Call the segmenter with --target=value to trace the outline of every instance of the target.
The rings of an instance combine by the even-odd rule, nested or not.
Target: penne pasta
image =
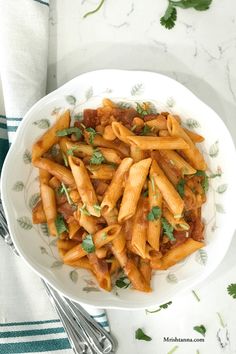
[[[122,222],[128,219],[134,215],[136,210],[138,201],[144,184],[150,168],[151,162],[151,158],[147,158],[136,163],[132,165],[129,172],[129,176],[125,187],[123,197],[122,199],[118,217],[118,222]]]
[[[162,156],[169,161],[170,161],[170,163],[181,171],[182,175],[191,175],[196,173],[197,171],[179,155],[175,151],[169,150],[160,150],[160,155]]]
[[[45,184],[41,184],[40,188],[41,190],[41,195],[43,208],[46,218],[49,229],[51,235],[56,236],[57,232],[55,224],[55,220],[57,216],[56,204],[56,200],[54,191],[52,188]]]
[[[169,208],[175,216],[176,215],[182,215],[183,210],[184,206],[184,202],[172,184],[158,165],[156,161],[154,160],[153,160],[150,171],[150,179],[153,178],[156,184],[160,190],[164,200],[165,200]]]
[[[125,176],[128,172],[133,162],[134,161],[130,158],[124,158],[116,171],[109,186],[104,195],[103,202],[102,200],[101,207],[103,212],[110,212],[115,206],[117,202],[122,195],[122,193],[124,189],[124,180]]]
[[[68,159],[75,181],[76,185],[82,201],[84,204],[89,214],[96,216],[100,216],[100,210],[95,207],[99,204],[98,203],[97,197],[85,166],[82,160],[78,158],[72,157],[74,156],[69,156]]]
[[[136,254],[140,255],[140,257],[145,258],[146,256],[146,250],[147,228],[148,225],[147,220],[147,208],[145,198],[140,198],[140,200],[137,206],[136,212],[133,218],[133,225],[132,232],[131,245]]]
[[[69,169],[51,160],[45,158],[41,158],[34,161],[34,166],[45,170],[62,182],[63,182],[67,185],[73,186],[75,185],[75,181],[71,172]]]
[[[183,244],[175,248],[173,248],[164,255],[158,265],[158,262],[156,262],[156,269],[167,269],[191,254],[197,250],[203,247],[204,247],[204,243],[196,241],[190,238],[188,238]]]
[[[43,207],[42,201],[40,199],[37,204],[36,204],[32,210],[32,220],[34,224],[37,224],[46,223],[47,220],[46,217]]]
[[[150,181],[149,179],[148,186],[149,210],[152,212],[153,208],[157,210],[157,214],[160,210],[160,215],[155,218],[155,214],[148,222],[147,237],[148,244],[149,243],[153,249],[158,251],[159,249],[160,238],[161,232],[161,223],[160,218],[162,210],[162,196],[160,190],[157,186],[153,177],[152,175]]]
[[[40,139],[35,142],[32,148],[32,158],[33,164],[36,159],[38,159],[55,144],[58,142],[59,138],[56,134],[57,131],[60,130],[67,128],[70,126],[70,114],[68,110],[62,115],[61,115],[54,125],[46,132],[43,135]]]
[[[94,165],[86,166],[88,170],[89,170],[91,174],[90,178],[95,179],[111,180],[116,172],[114,167],[110,165],[100,164],[102,165]]]
[[[133,136],[135,134],[120,123],[118,122],[114,122],[113,121],[112,126],[113,131],[117,138],[127,144],[130,144],[128,138],[128,137]]]
[[[187,143],[189,148],[182,151],[182,153],[187,160],[195,169],[200,170],[206,170],[206,164],[202,155],[190,138],[183,129],[178,122],[173,116],[169,115],[168,114],[167,123],[167,127],[169,132],[172,137],[176,137],[181,138]]]
[[[150,150],[169,149],[173,150],[180,149],[188,149],[189,145],[186,143],[184,139],[177,137],[168,136],[166,137],[161,137],[139,136],[128,136],[127,135],[126,140],[129,144],[134,145],[138,147],[142,150]]]

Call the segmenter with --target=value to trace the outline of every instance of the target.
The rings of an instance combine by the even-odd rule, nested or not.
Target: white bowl
[[[236,197],[236,153],[231,137],[225,125],[216,113],[186,88],[174,80],[156,73],[137,71],[102,70],[87,73],[77,77],[37,102],[27,113],[18,129],[16,138],[9,151],[3,168],[1,186],[3,202],[12,238],[18,251],[22,257],[32,268],[36,272],[56,289],[68,297],[79,302],[104,308],[137,309],[145,308],[166,302],[182,291],[192,287],[205,278],[219,265],[226,253],[235,230],[236,218],[234,209]],[[206,246],[187,258],[182,262],[166,271],[158,271],[153,274],[152,281],[153,292],[149,294],[142,293],[131,289],[122,289],[116,288],[110,293],[99,289],[95,279],[89,272],[80,269],[76,270],[61,263],[55,244],[55,238],[48,236],[45,228],[31,223],[31,208],[37,201],[39,189],[37,169],[31,165],[31,148],[36,139],[55,121],[55,114],[51,113],[66,108],[70,108],[73,114],[79,114],[85,107],[97,107],[105,96],[117,102],[132,103],[139,101],[149,101],[154,103],[158,110],[169,111],[180,115],[186,125],[205,137],[205,142],[201,144],[203,153],[209,167],[208,174],[217,176],[210,178],[210,187],[207,197],[207,202],[203,208],[203,217],[205,221],[205,236]]]

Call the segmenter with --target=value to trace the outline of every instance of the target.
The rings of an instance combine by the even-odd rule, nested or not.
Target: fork
[[[41,279],[51,302],[57,313],[62,323],[72,348],[75,354],[104,354],[115,353],[117,346],[116,340],[91,317],[88,312],[83,309],[83,307],[61,295],[50,286],[45,280]],[[0,200],[0,235],[4,240],[12,249],[15,254],[19,256],[10,235],[1,199]]]

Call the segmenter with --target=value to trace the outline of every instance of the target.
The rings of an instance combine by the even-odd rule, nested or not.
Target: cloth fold
[[[48,34],[49,2],[45,0],[0,0],[0,21],[1,25],[0,40],[0,169],[9,146],[14,140],[16,131],[24,115],[30,107],[46,93],[48,46]],[[10,249],[1,240],[0,245],[0,280],[1,284],[0,297],[0,353],[52,352],[60,350],[64,353],[71,352],[68,340],[56,313],[52,307],[39,277],[30,270],[20,258],[13,255]],[[109,329],[105,311],[86,307],[86,309],[104,328]]]

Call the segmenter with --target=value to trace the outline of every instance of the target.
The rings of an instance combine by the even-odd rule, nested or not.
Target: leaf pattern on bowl
[[[218,140],[213,144],[212,144],[209,150],[209,156],[213,158],[217,157],[217,156],[219,152]]]
[[[178,281],[177,276],[173,273],[169,273],[166,278],[167,282],[174,284],[172,283],[177,283]]]
[[[101,290],[99,288],[91,286],[87,286],[85,287],[84,287],[81,289],[87,293],[92,292],[100,292]]]
[[[199,249],[196,254],[196,258],[195,258],[198,263],[205,266],[207,263],[208,259],[208,255],[205,249]]]
[[[222,184],[218,186],[216,190],[217,192],[217,193],[221,194],[225,192],[227,189],[228,185],[226,184]]]
[[[193,119],[187,119],[185,123],[186,126],[190,129],[199,128],[200,126],[200,124],[197,120]]]
[[[27,149],[26,149],[23,155],[23,160],[25,164],[30,164],[32,159],[31,154],[31,152]]]
[[[40,228],[44,236],[45,236],[49,237],[49,233],[48,226],[46,223],[42,223],[41,225],[40,223]]]
[[[41,254],[48,254],[48,253],[45,247],[41,246],[40,245],[40,250]]]
[[[43,129],[48,129],[50,126],[50,121],[47,119],[41,119],[39,120],[38,120],[32,123],[32,124],[37,126],[38,128]]]
[[[76,103],[76,98],[72,95],[67,95],[66,97],[65,95],[66,102],[71,105],[75,105]]]
[[[70,271],[69,276],[72,281],[72,282],[76,283],[78,280],[78,274],[77,270],[73,269],[75,270]]]
[[[175,104],[175,101],[173,97],[168,97],[166,103],[169,108],[173,108]]]
[[[31,196],[29,200],[29,205],[30,209],[33,209],[37,204],[40,199],[40,193],[35,193],[32,195]]]
[[[21,181],[17,181],[12,188],[14,191],[19,192],[23,190],[24,188],[24,183]]]
[[[222,204],[216,203],[215,206],[217,212],[220,213],[224,214],[225,213],[224,206],[223,208]]]
[[[138,83],[134,85],[131,89],[131,91],[130,91],[132,96],[142,95],[140,94],[142,94],[144,90],[144,86],[143,83]]]
[[[63,262],[59,260],[54,261],[51,265],[52,270],[54,268],[61,268],[63,266]]]
[[[27,216],[23,216],[19,218],[18,217],[17,221],[21,228],[23,228],[25,230],[29,230],[33,227],[32,224],[31,219]]]
[[[89,100],[93,95],[93,87],[92,86],[90,87],[86,90],[85,95],[86,100]]]

